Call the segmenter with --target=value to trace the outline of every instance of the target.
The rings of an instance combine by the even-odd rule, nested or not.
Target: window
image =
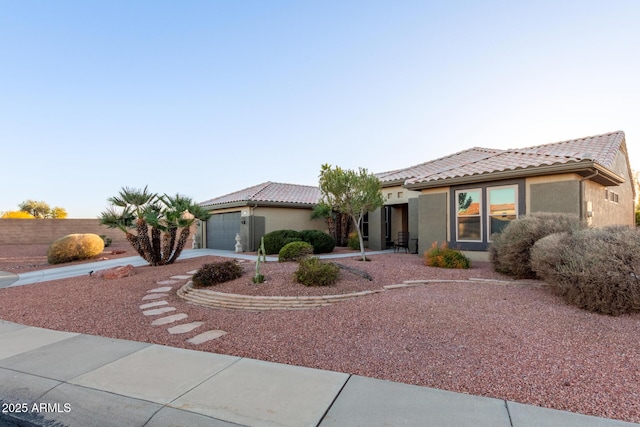
[[[609,191],[606,187],[605,189],[605,193],[604,191],[605,197],[604,197],[608,202],[609,196]]]
[[[482,241],[482,226],[481,215],[482,211],[481,196],[481,189],[462,190],[456,190],[455,195],[457,205],[456,220],[456,239],[459,241]]]
[[[448,201],[451,218],[449,222],[449,235],[451,240],[449,243],[462,250],[483,251],[487,249],[490,242],[492,234],[501,232],[508,224],[526,211],[525,200],[525,183],[524,179],[479,184],[474,188],[459,187],[450,189]]]
[[[361,231],[363,239],[364,240],[368,240],[368,233],[369,229],[368,218],[368,213],[365,213],[365,214],[362,219],[361,224]]]
[[[517,186],[492,187],[487,188],[488,206],[488,233],[489,241],[491,235],[497,232],[501,232],[503,228],[516,218],[518,214],[517,205]]]

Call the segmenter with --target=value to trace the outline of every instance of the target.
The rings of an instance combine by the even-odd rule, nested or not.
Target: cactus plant
[[[262,236],[260,246],[258,249],[256,264],[256,272],[252,280],[253,283],[264,283],[264,275],[260,274],[261,256],[262,258],[262,262],[266,262],[266,253],[264,243],[264,238]]]

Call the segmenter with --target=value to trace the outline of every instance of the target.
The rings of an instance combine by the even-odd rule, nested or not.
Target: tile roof
[[[451,155],[402,169],[379,173],[375,174],[383,184],[387,182],[402,180],[403,181],[408,179],[426,176],[446,170],[453,169],[475,161],[478,161],[496,154],[503,151],[501,150],[475,147]]]
[[[418,184],[469,176],[484,175],[499,172],[533,168],[543,166],[564,165],[583,162],[594,162],[608,169],[612,167],[616,156],[625,138],[624,132],[618,131],[605,134],[547,144],[522,148],[503,150],[495,150],[483,149],[488,155],[475,158],[469,158],[468,150],[460,152],[444,158],[450,160],[446,164],[439,159],[429,163],[438,162],[435,168],[415,177],[408,177],[405,184]]]
[[[302,185],[281,183],[276,183],[269,181],[258,185],[250,187],[212,199],[200,203],[201,206],[213,206],[238,203],[241,202],[258,202],[310,205],[317,204],[320,198],[320,192],[318,187]]]

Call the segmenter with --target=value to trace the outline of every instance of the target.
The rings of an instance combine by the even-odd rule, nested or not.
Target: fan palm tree
[[[110,228],[117,228],[125,232],[126,238],[138,253],[142,257],[153,266],[171,264],[177,259],[183,250],[190,233],[190,228],[195,220],[206,220],[210,215],[206,210],[194,203],[192,199],[178,194],[174,196],[160,195],[148,191],[147,187],[141,190],[127,187],[123,187],[117,196],[108,199],[112,206],[102,212],[99,218],[101,223]]]

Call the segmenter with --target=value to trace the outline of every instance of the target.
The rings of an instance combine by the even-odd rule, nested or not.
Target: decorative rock
[[[152,310],[143,311],[143,314],[147,316],[154,315],[156,315],[172,311],[174,311],[177,309],[174,307],[162,307],[164,308],[150,309]]]
[[[215,339],[227,334],[227,332],[222,330],[211,330],[200,334],[186,341],[195,345],[201,344],[208,341]]]
[[[161,293],[170,291],[173,288],[169,286],[165,286],[167,287],[161,287],[153,289],[147,291],[147,293],[154,293],[158,292]]]
[[[168,329],[169,334],[180,334],[189,332],[203,325],[205,323],[203,322],[194,322],[186,324],[178,325],[177,325]]]
[[[168,294],[164,293],[152,293],[147,295],[146,295],[141,299],[144,300],[149,300],[163,298],[169,296]]]
[[[115,267],[110,269],[98,271],[96,274],[97,277],[101,277],[108,280],[124,278],[135,274],[133,265],[129,264],[130,265]]]
[[[139,306],[140,309],[146,309],[159,306],[168,305],[168,302],[166,301],[157,301],[159,302],[155,302],[144,304]]]
[[[177,313],[179,314],[175,314],[168,316],[156,319],[151,323],[153,326],[162,325],[168,324],[177,321],[182,320],[188,317],[188,315],[184,313]]]

